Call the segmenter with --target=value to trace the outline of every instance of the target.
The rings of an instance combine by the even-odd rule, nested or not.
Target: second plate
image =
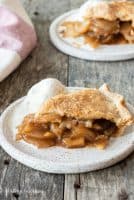
[[[130,59],[134,58],[134,44],[130,44],[114,45],[102,45],[98,48],[94,50],[88,45],[82,45],[81,47],[77,47],[73,44],[75,44],[78,42],[76,38],[71,38],[67,39],[60,37],[59,32],[58,34],[58,29],[61,23],[72,16],[72,17],[76,16],[77,11],[78,12],[78,8],[77,10],[73,10],[64,14],[53,21],[50,27],[50,32],[49,30],[50,38],[55,47],[64,53],[75,57],[88,60],[101,61],[114,61]]]

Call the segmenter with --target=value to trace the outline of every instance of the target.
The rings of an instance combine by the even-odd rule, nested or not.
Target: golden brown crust
[[[99,88],[99,89],[103,94],[104,95],[114,104],[115,104],[115,105],[118,110],[120,117],[119,121],[122,126],[127,125],[129,125],[133,123],[134,119],[134,118],[128,109],[124,98],[122,95],[116,93],[112,93],[109,89],[107,84],[104,84],[104,85]]]
[[[85,9],[83,15],[84,18],[100,18],[112,21],[118,20],[119,19],[121,21],[132,21],[132,25],[134,28],[134,1],[120,0],[116,1],[112,1],[108,2],[109,1],[103,1],[99,2],[94,5],[90,4]]]
[[[105,83],[100,89],[89,89],[83,90],[76,92],[65,94],[58,95],[49,100],[41,107],[40,111],[36,114],[36,118],[38,118],[44,114],[47,113],[54,113],[58,114],[62,116],[73,117],[73,118],[86,120],[103,118],[115,122],[118,127],[122,127],[133,123],[133,117],[132,115],[127,108],[125,104],[124,98],[121,95],[110,92],[110,91]]]

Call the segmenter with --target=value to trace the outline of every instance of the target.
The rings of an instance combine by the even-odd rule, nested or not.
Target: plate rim
[[[103,53],[98,52],[94,50],[88,50],[74,47],[67,42],[65,41],[61,38],[60,37],[57,31],[57,28],[61,22],[62,21],[71,15],[76,13],[79,9],[76,9],[66,12],[58,17],[54,20],[52,22],[49,29],[49,33],[50,39],[54,46],[59,50],[68,55],[82,59],[88,60],[91,61],[91,60],[96,61],[117,61],[130,59],[134,58],[134,50],[128,53],[128,50],[124,52],[123,51],[120,55],[120,52],[116,52],[115,54],[111,54],[107,52],[108,53],[103,54]],[[132,46],[133,46],[134,49],[134,44],[127,44],[123,45],[112,45],[113,47],[115,46],[115,48],[121,46],[121,47]],[[103,47],[108,49],[111,46],[105,45],[100,45]],[[113,50],[112,52],[114,52]]]
[[[51,161],[53,162],[50,164],[54,164],[56,169],[49,169],[50,161],[45,160],[41,160],[33,156],[23,152],[22,151],[17,149],[14,145],[8,142],[5,137],[3,132],[4,120],[10,111],[14,109],[13,108],[19,104],[24,100],[26,96],[24,96],[15,101],[7,107],[3,113],[1,114],[0,121],[0,146],[12,157],[16,160],[25,165],[34,169],[45,172],[50,173],[64,174],[68,174],[73,173],[73,174],[77,173],[81,173],[85,172],[94,171],[100,169],[106,168],[112,165],[113,165],[127,157],[128,155],[134,151],[134,143],[133,139],[130,145],[129,143],[129,147],[116,156],[117,157],[107,159],[103,159],[103,161],[95,162],[94,163],[89,165],[88,161],[78,167],[78,163],[77,162],[73,163],[69,163],[59,162],[61,163]],[[40,168],[40,165],[37,166],[37,162],[43,164],[44,162],[47,164],[45,168]],[[66,87],[71,90],[75,88],[76,90],[86,88],[84,87]],[[68,166],[68,172],[67,170],[63,170],[65,165]],[[78,169],[76,171],[76,165]],[[133,109],[134,107],[130,105]],[[4,144],[1,142],[4,141]],[[33,162],[36,163],[36,164],[33,164]],[[27,165],[27,161],[28,159],[28,163]],[[71,167],[71,171],[70,169]]]

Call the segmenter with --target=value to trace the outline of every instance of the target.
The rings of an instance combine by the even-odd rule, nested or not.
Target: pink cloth
[[[10,11],[8,8],[1,6],[0,7],[0,48],[3,48],[12,50],[16,52],[20,55],[22,59],[25,59],[30,52],[36,45],[37,41],[36,34],[34,28],[24,21],[21,17],[17,16],[14,12]]]

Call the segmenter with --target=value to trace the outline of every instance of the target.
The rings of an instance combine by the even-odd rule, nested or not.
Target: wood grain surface
[[[123,94],[130,103],[133,104],[134,96],[134,60],[132,60],[121,62],[92,62],[80,60],[66,55],[60,52],[51,44],[48,33],[49,29],[49,26],[53,19],[63,13],[71,9],[76,8],[84,2],[83,0],[21,0],[34,23],[37,31],[39,43],[37,48],[32,53],[19,67],[19,68],[0,84],[0,113],[12,102],[20,97],[24,96],[32,85],[42,79],[49,77],[53,77],[57,78],[65,84],[71,86],[90,86],[88,87],[96,86],[98,87],[105,82],[109,84],[112,89]],[[9,156],[0,148],[0,200],[50,200],[129,200],[134,200],[134,154],[131,154],[128,158],[116,165],[103,170],[78,175],[58,175],[39,172],[24,166],[13,159]]]

